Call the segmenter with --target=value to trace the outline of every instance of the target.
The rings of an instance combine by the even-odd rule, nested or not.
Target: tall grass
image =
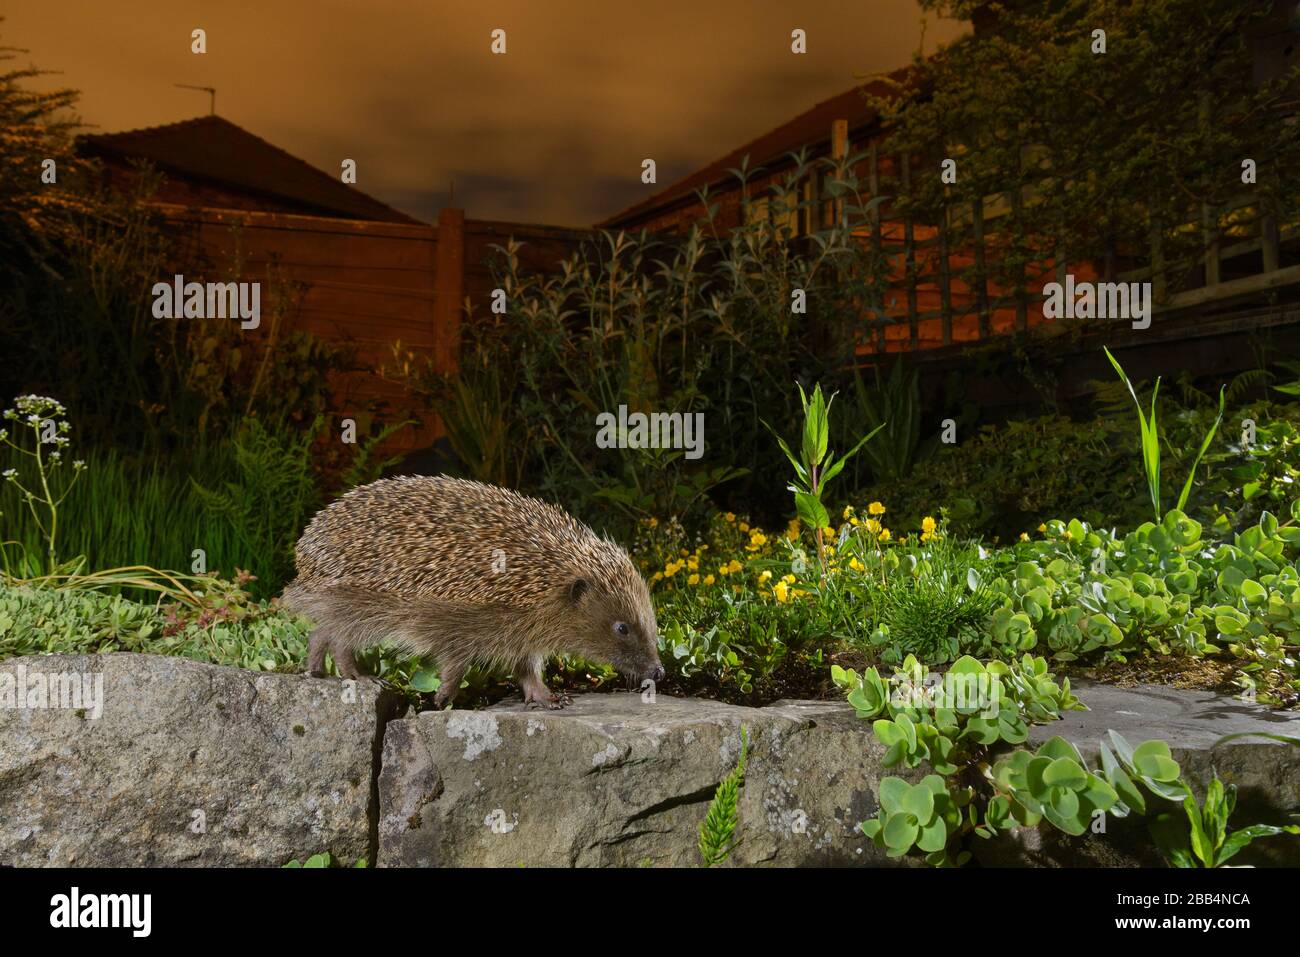
[[[87,569],[99,569],[141,565],[184,571],[194,570],[196,548],[204,551],[206,570],[233,576],[237,567],[259,576],[251,590],[262,595],[274,593],[281,583],[275,580],[274,556],[263,554],[243,543],[236,528],[212,516],[192,489],[190,478],[232,473],[231,452],[220,448],[200,452],[188,468],[162,464],[159,460],[133,461],[114,451],[88,453],[87,468],[74,492],[60,505],[60,554],[64,557],[85,556]],[[15,543],[6,546],[12,572],[19,577],[40,574],[44,545],[40,532],[11,483],[0,484],[0,540]]]

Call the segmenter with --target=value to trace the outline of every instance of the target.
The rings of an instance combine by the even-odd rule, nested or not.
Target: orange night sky
[[[904,65],[920,43],[922,14],[914,0],[788,3],[777,0],[673,0],[652,4],[581,0],[452,3],[405,0],[248,0],[148,2],[144,0],[6,0],[0,45],[25,48],[16,63],[62,72],[37,84],[81,89],[83,121],[105,132],[169,123],[208,112],[207,94],[175,88],[176,82],[217,87],[217,113],[325,170],[336,171],[343,156],[358,160],[359,188],[421,219],[434,219],[454,178],[455,200],[471,217],[582,226],[625,207],[868,75]],[[924,42],[927,53],[964,32],[965,24],[930,19]],[[658,161],[658,186],[640,184],[640,162],[647,156]],[[791,29],[807,30],[809,53],[798,57],[789,51]],[[489,34],[495,27],[507,30],[507,55],[491,55]],[[198,26],[207,30],[208,53],[190,53],[190,32]]]

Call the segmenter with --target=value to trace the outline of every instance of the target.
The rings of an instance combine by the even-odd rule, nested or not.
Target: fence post
[[[831,159],[837,162],[848,156],[848,119],[837,119],[832,121],[831,134]],[[843,226],[843,200],[838,198],[832,201],[831,215],[832,221],[829,225],[834,228]]]
[[[1280,267],[1280,238],[1277,218],[1270,214],[1263,214],[1260,219],[1262,265],[1262,271],[1266,273],[1277,271]]]
[[[944,203],[938,217],[938,261],[941,306],[942,345],[952,345],[952,324],[953,316],[947,223],[949,214],[949,206]]]
[[[1154,302],[1163,304],[1167,297],[1167,285],[1164,249],[1163,229],[1159,220],[1153,219],[1150,226],[1150,250],[1152,277],[1151,278]]]
[[[1017,332],[1024,333],[1028,328],[1028,309],[1025,266],[1022,261],[1015,270],[1015,325]],[[1009,196],[1016,225],[1017,234],[1021,235],[1024,228],[1022,185],[1018,176],[1017,181]],[[1022,241],[1014,251],[1017,256],[1023,256],[1028,245]]]
[[[871,236],[876,268],[883,272],[883,243],[881,233],[882,218],[879,203],[872,205],[871,216]],[[886,350],[886,339],[883,295],[878,295],[875,311],[876,352],[883,354]],[[872,200],[879,196],[879,162],[877,144],[873,141],[869,148],[869,188]]]
[[[464,210],[444,207],[439,211],[435,258],[433,314],[434,330],[434,358],[437,372],[452,373],[457,368],[460,324],[465,285],[464,266],[465,223]]]
[[[907,303],[909,334],[909,348],[915,350],[919,344],[918,299],[915,257],[914,228],[912,216],[909,212],[903,216],[904,238],[904,257],[907,288]],[[902,190],[906,198],[910,200],[910,157],[905,153],[900,156],[900,165]]]
[[[972,228],[974,244],[973,252],[975,281],[980,339],[987,339],[991,334],[991,324],[986,268],[984,221],[984,198],[980,197],[972,202]]]

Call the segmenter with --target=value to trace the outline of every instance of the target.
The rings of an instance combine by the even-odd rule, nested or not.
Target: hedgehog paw
[[[531,709],[559,710],[572,703],[572,699],[567,695],[554,693],[544,687],[534,689],[530,688],[524,691],[524,704]]]

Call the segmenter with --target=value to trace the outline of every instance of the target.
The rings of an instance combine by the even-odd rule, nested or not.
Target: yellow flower
[[[879,540],[882,542],[888,542],[890,539],[890,530],[887,528],[882,528],[878,536]]]
[[[706,576],[703,580],[704,585],[708,586],[712,586],[715,582],[715,577],[711,574]]]
[[[922,532],[919,537],[921,542],[927,542],[934,537],[933,533],[927,532]]]
[[[769,570],[764,570],[759,577],[759,583],[762,584],[767,582],[772,576],[772,572]]]
[[[856,557],[852,557],[849,562],[849,566],[852,570],[860,572],[865,571],[865,565],[859,561]]]
[[[875,516],[883,515],[887,509],[878,501],[869,504],[868,509],[869,514]]]
[[[850,518],[850,524],[853,526],[858,526],[861,524],[859,519],[855,516]]]
[[[934,518],[929,516],[925,516],[922,521],[922,531],[928,534],[932,534],[936,531],[937,524]]]
[[[697,574],[693,574],[688,577],[687,582],[688,585],[693,586],[698,585],[701,577]]]
[[[658,525],[658,519],[654,517],[651,517],[646,520],[646,524],[651,528],[656,528]]]
[[[767,537],[761,532],[757,530],[754,530],[751,535],[751,546],[760,547],[767,543]]]
[[[750,530],[750,526],[746,522],[741,522],[738,527],[741,532],[747,532]]]
[[[652,577],[651,580],[652,583],[656,582],[662,579],[664,576],[663,572],[657,570]]]
[[[1036,530],[1041,533],[1046,533],[1047,528],[1045,523],[1041,523]]]
[[[780,581],[774,586],[773,593],[779,602],[784,603],[788,602],[789,598],[788,587],[784,581]]]
[[[1019,540],[1023,542],[1027,542],[1030,540],[1027,533],[1021,532],[1019,538]]]
[[[795,518],[788,523],[786,537],[791,540],[798,540],[800,533],[800,523],[799,519]]]
[[[853,517],[854,509],[852,505],[846,505],[843,511],[842,516],[844,520],[849,520]]]
[[[730,573],[734,573],[742,571],[743,567],[742,563],[733,558],[727,567]]]
[[[827,525],[822,531],[824,536],[831,538],[835,537],[836,533],[835,529]]]
[[[865,526],[868,532],[874,535],[879,533],[881,529],[881,525],[879,521],[873,518],[870,518],[866,521]]]
[[[793,584],[797,581],[796,576],[792,574],[788,574],[781,579],[782,582],[789,584]]]
[[[732,523],[736,522],[736,515],[732,512],[727,512],[724,517],[727,522]]]
[[[693,557],[687,560],[687,568],[692,571],[698,570],[698,560]]]

